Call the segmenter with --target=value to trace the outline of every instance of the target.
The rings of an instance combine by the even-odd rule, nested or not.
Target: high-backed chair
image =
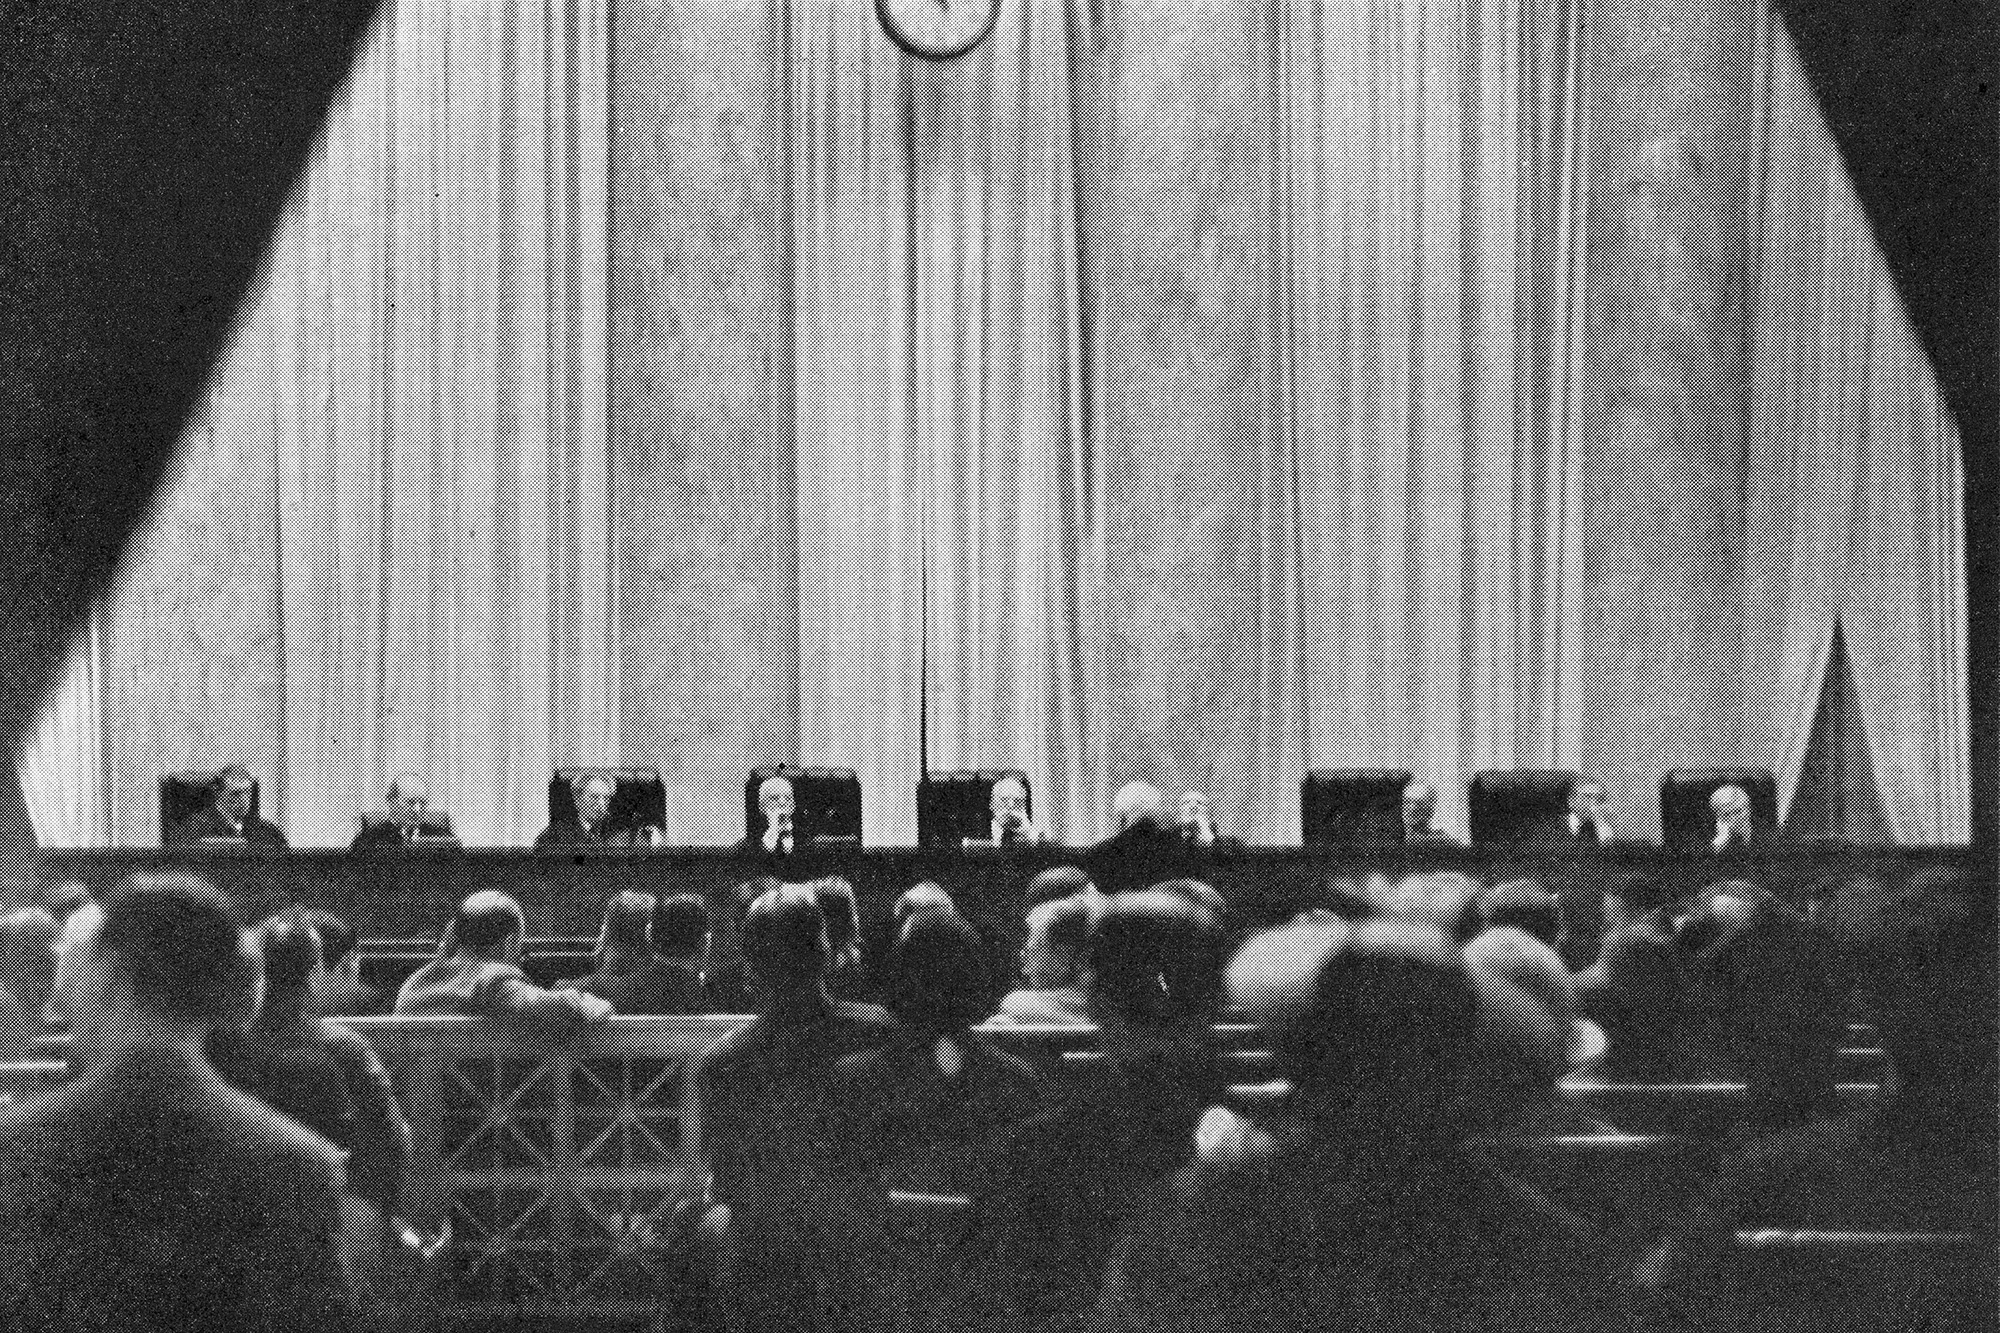
[[[1772,771],[1760,768],[1718,768],[1668,771],[1661,781],[1662,844],[1670,850],[1691,849],[1707,845],[1715,823],[1708,804],[1715,789],[1727,785],[1742,787],[1749,799],[1753,823],[1757,828],[1775,830],[1778,826],[1777,782]]]
[[[766,830],[758,801],[758,788],[771,777],[784,777],[791,782],[795,804],[794,827],[814,842],[851,841],[858,845],[862,839],[862,794],[857,775],[851,768],[801,767],[780,764],[761,766],[751,771],[745,783],[745,836],[758,837]]]
[[[929,772],[917,787],[918,841],[925,846],[959,847],[967,839],[987,839],[991,829],[990,794],[992,785],[1003,778],[1014,777],[1027,792],[1027,812],[1032,820],[1034,810],[1032,789],[1025,774],[1016,768]]]
[[[1302,781],[1301,800],[1303,841],[1308,845],[1397,845],[1403,841],[1402,796],[1413,775],[1405,770],[1373,769],[1311,770]]]
[[[1579,775],[1568,771],[1481,771],[1473,776],[1469,789],[1470,834],[1474,846],[1505,846],[1531,843],[1551,837],[1567,816],[1569,791]]]
[[[217,771],[182,771],[163,775],[159,778],[160,824],[163,845],[170,841],[174,830],[215,801]],[[261,785],[253,779],[249,815],[254,818],[260,816],[261,798]]]
[[[665,828],[665,807],[664,786],[658,770],[653,768],[578,768],[557,769],[549,784],[549,821],[551,825],[573,822],[576,816],[571,780],[588,775],[601,775],[613,780],[615,787],[606,818],[607,826],[617,829]]]

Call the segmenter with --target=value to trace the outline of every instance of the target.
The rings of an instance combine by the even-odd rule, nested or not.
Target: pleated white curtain
[[[334,118],[173,483],[102,615],[97,690],[85,655],[22,766],[44,837],[153,837],[150,784],[159,770],[242,757],[266,776],[265,802],[302,845],[343,842],[395,771],[426,772],[472,843],[521,843],[540,825],[548,770],[564,762],[662,763],[699,841],[727,841],[740,820],[731,774],[779,757],[859,768],[871,842],[908,842],[919,767],[1023,766],[1045,822],[1070,842],[1103,835],[1110,789],[1129,777],[1211,791],[1224,826],[1259,842],[1297,838],[1297,781],[1308,766],[1407,766],[1437,783],[1461,832],[1464,780],[1480,768],[1567,766],[1602,773],[1627,828],[1653,833],[1662,767],[1763,763],[1794,790],[1835,619],[1844,626],[1874,768],[1897,835],[1913,842],[1966,836],[1963,574],[1957,440],[1781,23],[1756,0],[1660,11],[1640,0],[1006,0],[991,40],[963,62],[915,66],[886,43],[867,0],[748,0],[735,10],[633,3],[618,21],[659,28],[631,51],[734,51],[745,21],[769,44],[706,84],[709,112],[633,98],[625,287],[607,281],[608,0],[396,0]],[[609,356],[619,356],[627,454],[615,474],[608,443]],[[618,326],[667,346],[606,349],[609,306],[644,299]],[[672,526],[620,558],[615,513]],[[787,554],[733,569],[731,552],[762,533]],[[659,389],[660,376],[717,377],[712,393]],[[753,329],[724,328],[716,309],[767,312]],[[672,544],[707,542],[680,580]]]
[[[385,10],[280,240],[249,329],[269,331],[272,364],[249,373],[273,388],[273,443],[279,463],[280,622],[285,628],[284,790],[293,839],[314,846],[351,837],[355,811],[378,807],[388,777],[406,770],[427,775],[469,843],[521,843],[546,822],[548,775],[555,764],[613,761],[615,665],[605,384],[606,22],[603,0],[396,0]]]
[[[103,639],[98,617],[92,614],[74,640],[55,689],[45,702],[37,730],[21,747],[18,764],[23,795],[41,847],[92,847],[106,845],[110,832],[110,808],[102,710],[103,688]]]
[[[198,540],[205,524],[239,523],[270,564],[248,572],[267,603],[237,617],[243,644],[219,645],[201,628],[213,605],[163,612],[152,597],[114,596],[103,620],[120,661],[166,658],[156,676],[134,670],[113,696],[131,715],[92,720],[88,668],[70,677],[24,767],[43,836],[95,838],[81,774],[102,771],[103,725],[122,731],[136,773],[110,838],[143,845],[160,833],[147,790],[158,771],[244,759],[261,773],[264,809],[299,846],[344,845],[397,772],[423,773],[469,843],[522,843],[543,824],[552,765],[614,761],[615,600],[611,579],[605,376],[606,5],[603,0],[389,0],[333,114],[185,448],[188,458],[170,492],[232,474],[193,514],[168,493],[137,549],[128,585],[200,583],[223,553]],[[186,726],[188,708],[150,707],[150,696],[195,696],[220,727]],[[229,657],[269,652],[272,660],[231,676]],[[276,679],[270,695],[231,688],[268,670]],[[238,730],[276,735],[251,747],[229,740]]]
[[[909,83],[906,63],[878,32],[869,0],[825,0],[781,7],[781,60],[789,78],[784,152],[789,200],[790,328],[781,348],[791,367],[781,408],[792,445],[798,641],[796,665],[799,762],[857,768],[864,794],[863,827],[871,842],[914,843],[913,793],[919,774],[924,625],[922,549],[917,537],[923,490],[919,459],[911,444],[916,408],[910,389],[920,353],[911,294]],[[744,756],[750,764],[792,756]]]
[[[1080,0],[1014,0],[980,53],[960,64],[916,68],[912,93],[913,173],[909,211],[917,248],[913,288],[917,357],[912,378],[921,466],[922,540],[927,582],[927,751],[932,768],[1020,767],[1033,783],[1038,818],[1062,837],[1087,836],[1086,813],[1102,798],[1088,747],[1090,595],[1098,580],[1098,517],[1091,514],[1085,409],[1082,245],[1075,157],[1081,69],[1091,42],[1090,9]]]
[[[1297,742],[1310,767],[1405,766],[1439,786],[1441,822],[1464,832],[1463,780],[1478,769],[1574,765],[1593,721],[1583,707],[1584,619],[1594,591],[1585,580],[1579,493],[1589,454],[1581,415],[1582,266],[1587,198],[1582,166],[1581,3],[1559,0],[1401,0],[1368,6],[1280,5],[1283,121],[1277,350],[1285,365],[1280,456],[1298,526]],[[1271,837],[1296,831],[1276,810],[1257,832]]]
[[[1844,628],[1868,750],[1892,830],[1902,842],[1963,841],[1968,835],[1962,493],[1957,433],[1782,21],[1765,14],[1755,33],[1767,87],[1757,141],[1765,178],[1755,212],[1748,445],[1744,466],[1746,580],[1744,596],[1745,754],[1770,756],[1786,807],[1797,789],[1811,722],[1826,681],[1836,622]]]

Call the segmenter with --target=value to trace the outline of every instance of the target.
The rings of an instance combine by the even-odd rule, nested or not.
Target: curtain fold
[[[177,474],[105,614],[115,673],[106,700],[119,790],[109,837],[139,844],[159,837],[150,786],[160,771],[243,760],[263,777],[264,808],[299,846],[344,845],[397,772],[423,773],[469,843],[522,843],[545,822],[547,774],[555,763],[616,760],[605,366],[606,38],[603,0],[396,1],[384,6],[279,232]],[[252,648],[268,653],[269,677],[235,665]],[[235,551],[201,538],[244,534]],[[193,587],[156,602],[181,577]]]
[[[1105,834],[1110,790],[1131,777],[1210,792],[1222,825],[1257,842],[1297,839],[1297,781],[1308,766],[1407,766],[1440,787],[1444,824],[1463,833],[1465,780],[1479,768],[1574,767],[1604,776],[1621,826],[1653,835],[1663,768],[1769,765],[1791,801],[1838,621],[1885,811],[1903,841],[1959,840],[1967,834],[1964,564],[1958,438],[1783,26],[1764,0],[1647,5],[1634,0],[1007,0],[991,39],[960,62],[910,62],[883,38],[868,1],[394,0],[355,71],[168,485],[21,768],[43,840],[152,841],[158,772],[240,758],[265,777],[265,803],[302,845],[341,844],[397,771],[425,773],[471,843],[523,843],[541,823],[548,771],[565,762],[658,765],[676,841],[720,844],[741,834],[741,775],[770,760],[855,766],[870,842],[911,841],[920,768],[1024,767],[1044,823],[1069,842]]]

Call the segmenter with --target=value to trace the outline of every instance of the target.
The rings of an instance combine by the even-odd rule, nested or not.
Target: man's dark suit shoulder
[[[12,1327],[267,1329],[328,1330],[350,1328],[351,1294],[340,1251],[343,1168],[341,1154],[326,1140],[214,1078],[155,1077],[82,1078],[0,1115],[0,1323]],[[145,1144],[172,1145],[171,1151],[134,1150]]]

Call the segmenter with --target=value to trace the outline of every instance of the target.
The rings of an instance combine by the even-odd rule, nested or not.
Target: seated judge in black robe
[[[255,782],[248,770],[233,763],[220,771],[215,779],[213,803],[192,816],[169,834],[168,843],[173,846],[198,846],[204,843],[231,842],[254,847],[285,849],[289,844],[279,829],[251,812]]]
[[[583,774],[571,780],[574,810],[573,816],[553,823],[537,836],[534,845],[537,849],[556,847],[629,847],[635,842],[633,831],[613,822],[608,815],[616,787],[614,779],[602,774]]]
[[[758,805],[763,824],[762,829],[745,837],[737,845],[737,851],[744,856],[775,865],[787,864],[811,851],[813,846],[812,832],[796,825],[796,797],[791,780],[782,776],[772,776],[761,782],[758,791]],[[805,871],[772,871],[781,877],[795,880],[805,877]]]
[[[351,844],[351,850],[376,850],[405,848],[426,841],[454,840],[449,816],[429,809],[427,786],[419,776],[406,774],[393,779],[386,796],[387,809],[363,817],[361,828]]]
[[[1112,893],[1140,889],[1187,874],[1190,863],[1199,859],[1199,853],[1184,843],[1180,830],[1167,826],[1162,794],[1148,782],[1127,783],[1113,798],[1113,815],[1119,831],[1090,850],[1083,859],[1091,879],[1103,892]]]

